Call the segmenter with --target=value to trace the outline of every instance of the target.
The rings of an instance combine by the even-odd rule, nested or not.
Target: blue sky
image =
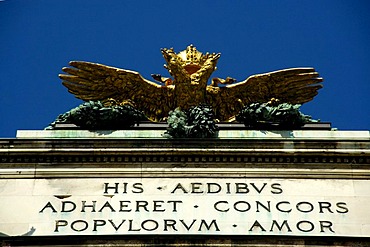
[[[82,103],[66,90],[58,77],[62,67],[66,66],[70,60],[84,60],[137,71],[149,80],[152,73],[167,75],[159,48],[172,47],[177,51],[185,49],[187,45],[193,44],[202,52],[218,52],[222,54],[218,64],[218,70],[212,75],[224,78],[230,76],[240,81],[251,75],[292,67],[314,67],[324,79],[324,86],[314,100],[302,106],[302,112],[322,121],[331,122],[333,127],[343,130],[368,130],[370,125],[369,103],[370,83],[370,1],[317,0],[247,1],[177,1],[69,0],[17,0],[0,1],[0,114],[0,137],[14,137],[17,129],[43,129],[59,115]]]

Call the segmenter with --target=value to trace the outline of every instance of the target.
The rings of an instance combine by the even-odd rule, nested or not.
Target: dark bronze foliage
[[[74,124],[84,129],[95,130],[99,130],[126,129],[133,126],[137,123],[141,121],[147,120],[144,114],[136,109],[130,105],[105,106],[99,101],[90,101],[84,103],[77,107],[63,114],[59,115],[55,121],[49,125],[48,129],[53,129],[57,123],[69,123]]]
[[[286,103],[280,104],[276,106],[272,106],[268,103],[252,103],[252,104],[245,106],[236,117],[236,121],[243,123],[247,127],[258,129],[294,129],[299,128],[306,123],[313,122],[317,122],[317,120],[313,120],[310,116],[302,114],[299,109],[301,105],[297,104],[294,105]]]
[[[165,136],[169,138],[210,138],[218,136],[218,128],[214,120],[214,114],[212,108],[206,105],[201,105],[193,107],[186,111],[182,111],[178,108],[177,108],[169,113],[168,122],[167,120],[169,126],[165,132]]]

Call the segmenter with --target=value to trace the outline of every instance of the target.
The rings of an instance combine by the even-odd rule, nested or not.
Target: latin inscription
[[[324,234],[336,234],[337,228],[336,224],[332,219],[336,217],[343,219],[350,213],[350,208],[346,200],[325,200],[325,196],[316,199],[297,196],[285,195],[286,190],[284,181],[249,181],[234,179],[211,181],[192,181],[188,179],[180,181],[173,179],[155,185],[149,180],[131,179],[131,181],[104,181],[100,183],[100,191],[98,195],[74,198],[73,194],[66,196],[54,195],[51,200],[43,202],[38,210],[39,218],[49,219],[53,221],[49,230],[53,234],[71,234],[75,233],[92,234],[121,234],[154,233],[177,234],[190,233],[231,234],[235,231],[239,234],[301,234],[312,233],[317,235]]]

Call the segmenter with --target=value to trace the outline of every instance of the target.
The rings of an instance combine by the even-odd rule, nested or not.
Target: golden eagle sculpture
[[[302,104],[313,99],[322,85],[323,80],[313,68],[293,68],[255,75],[249,77],[243,81],[239,82],[229,76],[225,79],[213,78],[210,84],[207,84],[211,75],[216,69],[216,65],[220,57],[220,53],[204,54],[198,51],[192,44],[183,51],[175,53],[173,49],[162,49],[161,51],[166,62],[165,67],[169,72],[172,78],[166,78],[157,74],[152,76],[156,82],[149,81],[141,76],[138,72],[116,68],[94,63],[78,61],[73,61],[69,63],[72,67],[62,68],[65,73],[59,75],[68,91],[84,101],[99,100],[111,105],[120,105],[130,102],[138,109],[142,111],[153,121],[163,121],[168,115],[169,111],[179,107],[183,110],[202,104],[210,105],[214,110],[216,118],[223,122],[234,118],[245,105],[258,102],[262,103],[271,101],[272,99],[281,103]],[[220,83],[225,85],[219,87]]]

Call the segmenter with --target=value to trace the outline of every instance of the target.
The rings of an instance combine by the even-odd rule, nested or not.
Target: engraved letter
[[[350,210],[346,207],[346,203],[344,202],[338,202],[336,205],[338,208],[344,210],[342,211],[341,211],[337,209],[336,212],[341,213],[348,213],[349,211]]]
[[[188,193],[182,185],[181,183],[178,183],[176,187],[175,188],[171,193],[173,193],[178,189],[182,190],[183,193]]]
[[[82,207],[81,212],[85,212],[85,208],[89,207],[93,208],[91,210],[91,212],[96,212],[95,209],[96,201],[92,201],[92,204],[90,205],[86,205],[86,201],[82,201]]]
[[[274,190],[271,190],[271,193],[274,194],[281,194],[283,191],[281,187],[281,184],[279,183],[273,183],[271,186],[271,188]]]
[[[179,231],[175,228],[176,222],[175,220],[165,219],[164,220],[164,231],[168,231],[167,227],[173,227],[171,228],[175,231]]]
[[[99,226],[103,226],[107,223],[106,222],[105,220],[94,220],[94,226],[93,231],[97,231],[97,227]]]
[[[220,230],[215,219],[213,219],[211,223],[210,222],[209,226],[205,220],[202,220],[200,225],[198,231],[202,231],[202,226],[205,226],[207,230],[211,230],[212,225],[214,225],[216,231],[220,231]]]
[[[328,228],[332,233],[335,233],[333,229],[331,228],[333,225],[333,223],[329,221],[320,221],[320,232],[325,232],[324,228]]]
[[[59,232],[59,227],[63,227],[68,225],[68,222],[65,220],[56,220],[55,223],[55,228],[54,232]]]
[[[275,225],[277,227],[279,231],[283,231],[282,230],[284,226],[285,225],[287,229],[288,232],[292,232],[288,224],[287,220],[284,220],[282,224],[281,225],[277,225],[279,224],[275,221],[277,220],[273,220],[271,227],[270,232],[272,232]]]
[[[55,213],[57,212],[53,206],[52,206],[51,202],[49,202],[42,208],[43,209],[39,211],[39,213],[43,213],[43,212],[46,208],[50,208],[54,214]]]
[[[219,201],[214,204],[214,209],[220,212],[225,212],[229,211],[229,208],[221,209],[217,206],[221,203],[226,204],[228,204],[228,202],[226,201]]]
[[[71,212],[75,210],[76,208],[76,204],[74,202],[70,201],[62,201],[62,207],[61,212]],[[72,205],[71,209],[67,210],[66,207],[67,204],[71,204]]]
[[[133,190],[131,191],[134,193],[143,193],[144,191],[142,183],[134,183],[133,186],[133,188],[137,190]]]
[[[262,231],[266,231],[258,221],[256,220],[253,224],[249,230],[249,231],[253,231],[254,226],[255,227],[259,227],[261,230]]]
[[[108,189],[114,189],[115,192],[113,193],[117,194],[118,192],[118,187],[119,183],[115,183],[115,185],[113,186],[109,186],[108,187],[109,183],[104,183],[104,194],[107,194],[108,193]]]
[[[182,203],[182,201],[168,201],[168,203],[173,203],[173,208],[172,212],[177,212],[177,205],[178,203]]]

